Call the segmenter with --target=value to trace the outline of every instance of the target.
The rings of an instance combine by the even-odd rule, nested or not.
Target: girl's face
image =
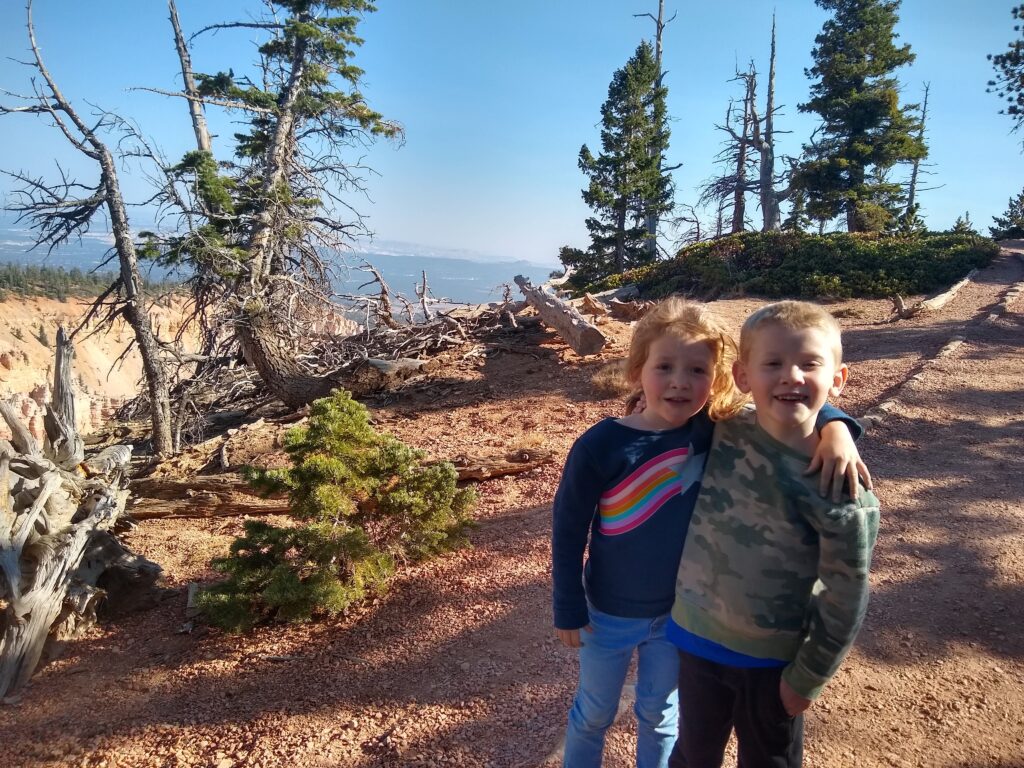
[[[664,334],[653,341],[649,347],[646,359],[640,371],[639,379],[646,401],[646,407],[641,415],[648,429],[669,429],[682,426],[705,406],[712,388],[715,361],[712,349],[707,341]]]

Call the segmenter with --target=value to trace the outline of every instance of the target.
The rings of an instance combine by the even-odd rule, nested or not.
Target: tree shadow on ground
[[[867,462],[878,470],[876,480],[883,503],[882,523],[873,569],[876,583],[865,629],[857,643],[864,652],[893,664],[916,664],[912,651],[931,657],[953,654],[957,647],[970,643],[997,657],[1024,659],[1024,615],[1017,608],[1024,603],[1024,584],[1006,572],[999,559],[1024,546],[1024,418],[1020,415],[1007,420],[1007,414],[1024,414],[1024,390],[1019,389],[994,399],[992,390],[977,388],[955,391],[956,413],[972,413],[972,419],[949,419],[949,433],[895,413],[864,446]],[[938,409],[950,396],[942,392],[914,392],[914,408]],[[885,505],[886,484],[900,485],[903,502],[893,508]]]
[[[221,724],[252,732],[254,740],[274,739],[272,724],[299,717],[308,727],[303,739],[329,735],[321,750],[299,759],[300,764],[387,766],[410,764],[413,754],[460,756],[460,764],[504,766],[538,764],[558,745],[575,675],[571,653],[554,644],[549,619],[549,587],[546,575],[516,565],[523,554],[547,550],[550,507],[511,510],[484,522],[474,534],[474,547],[414,568],[361,616],[300,627],[267,627],[243,639],[212,632],[201,637],[175,635],[181,610],[152,610],[143,619],[119,623],[102,639],[80,643],[70,664],[39,676],[26,696],[34,706],[0,711],[0,734],[8,754],[21,755],[25,765],[45,765],[53,731],[102,752],[117,749],[142,731],[167,726],[187,729],[189,745]],[[382,721],[370,729],[349,728],[349,721],[399,709],[406,721]],[[123,654],[112,675],[94,671],[95,660],[112,648],[139,651]],[[223,744],[196,751],[196,759],[204,763]],[[523,636],[535,639],[524,647]]]

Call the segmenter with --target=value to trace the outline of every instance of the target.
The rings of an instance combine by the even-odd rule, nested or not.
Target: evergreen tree
[[[797,172],[797,183],[805,189],[808,213],[816,219],[829,219],[844,214],[849,232],[883,229],[891,219],[893,201],[902,194],[901,185],[887,180],[884,173],[897,163],[913,161],[928,154],[913,112],[918,105],[899,106],[898,80],[891,73],[915,59],[909,45],[895,46],[898,0],[815,0],[819,6],[834,13],[825,23],[812,52],[815,64],[806,74],[814,80],[810,100],[798,109],[820,115],[822,123],[813,142],[805,148],[805,158]]]
[[[1016,130],[1024,123],[1024,33],[1015,40],[1010,42],[1007,52],[988,56],[997,72],[997,78],[988,82],[987,92],[994,93],[1006,102],[1006,106],[999,112],[1010,116],[1014,121]],[[1010,8],[1014,20],[1024,20],[1024,4]],[[1021,24],[1014,24],[1014,31],[1021,33]]]
[[[974,226],[973,222],[971,221],[969,212],[965,212],[964,216],[959,216],[950,231],[959,234],[966,234],[977,235],[978,233]]]
[[[1007,239],[1017,239],[1024,238],[1024,190],[1019,195],[1009,200],[1007,209],[1003,216],[997,216],[993,217],[994,226],[990,227],[991,237],[996,240]]]
[[[290,469],[250,471],[250,480],[261,490],[287,490],[295,525],[280,527],[256,519],[245,522],[245,535],[233,542],[229,556],[214,561],[214,567],[226,575],[226,580],[200,592],[199,605],[214,623],[231,631],[245,630],[262,621],[303,621],[318,613],[337,613],[385,584],[400,561],[421,559],[462,544],[475,496],[473,490],[456,488],[457,473],[451,463],[423,464],[425,454],[371,428],[365,407],[352,400],[348,392],[337,391],[330,397],[314,402],[307,426],[290,430],[284,446],[293,463]]]
[[[580,273],[592,273],[595,278],[619,272],[653,260],[656,255],[646,246],[650,236],[645,223],[649,217],[668,213],[672,207],[673,188],[670,175],[660,165],[668,145],[669,133],[665,104],[665,88],[659,85],[659,71],[651,45],[644,41],[622,69],[615,72],[602,110],[601,153],[595,156],[585,144],[579,153],[579,167],[590,180],[589,187],[582,192],[583,199],[596,213],[585,221],[592,241],[579,267]]]

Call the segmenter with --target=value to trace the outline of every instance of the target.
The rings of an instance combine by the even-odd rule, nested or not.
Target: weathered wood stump
[[[32,676],[49,641],[69,638],[95,620],[96,608],[108,591],[102,586],[105,575],[117,570],[119,582],[128,588],[151,585],[161,571],[158,566],[128,552],[109,533],[124,507],[128,495],[119,482],[132,452],[126,445],[110,449],[88,470],[81,469],[82,443],[75,426],[70,374],[71,348],[65,336],[59,333],[53,398],[47,416],[47,438],[42,448],[33,440],[8,404],[0,402],[0,414],[14,435],[12,441],[0,440],[0,699],[17,691]]]

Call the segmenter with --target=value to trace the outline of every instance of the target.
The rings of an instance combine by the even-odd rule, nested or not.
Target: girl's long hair
[[[711,350],[713,359],[712,383],[707,405],[710,418],[716,421],[728,419],[736,415],[749,399],[736,388],[732,373],[732,366],[737,357],[737,345],[733,338],[706,305],[673,296],[658,303],[638,322],[634,330],[626,363],[626,376],[631,383],[637,384],[652,343],[661,336],[670,334],[682,339],[704,341]]]

